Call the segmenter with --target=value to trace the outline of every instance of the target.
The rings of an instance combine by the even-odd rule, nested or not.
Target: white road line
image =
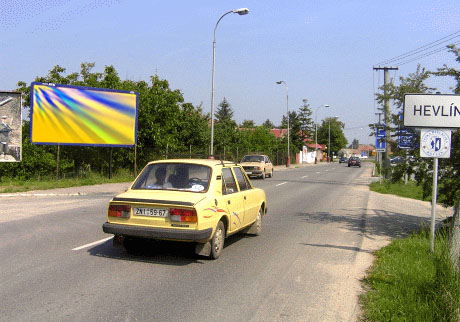
[[[320,174],[322,172],[316,172],[316,174]]]
[[[279,186],[287,183],[289,182],[283,182],[278,184],[275,186]]]
[[[300,177],[303,178],[307,178],[309,176],[302,176],[304,177]]]
[[[79,250],[96,245],[103,243],[113,238],[113,236],[97,241],[96,241],[92,243],[87,244],[79,247],[74,248],[71,250]]]

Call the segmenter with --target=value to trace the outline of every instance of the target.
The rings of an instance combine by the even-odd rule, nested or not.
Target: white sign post
[[[404,94],[404,126],[422,128],[420,144],[420,156],[426,158],[433,158],[433,181],[430,243],[431,251],[434,252],[435,236],[435,227],[437,192],[438,170],[438,158],[450,158],[451,140],[451,129],[460,128],[460,95],[418,94]]]

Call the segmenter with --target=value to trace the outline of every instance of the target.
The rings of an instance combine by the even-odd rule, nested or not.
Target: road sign
[[[379,152],[386,152],[386,143],[385,138],[377,137],[376,140],[376,151]]]
[[[405,129],[403,129],[399,131],[398,144],[398,148],[403,149],[409,149],[414,148],[415,143],[414,145],[415,138],[414,134],[409,131]]]
[[[451,140],[451,130],[429,129],[425,129],[421,131],[420,156],[426,158],[450,158]]]
[[[427,128],[460,128],[460,95],[420,94],[404,94],[404,126]]]
[[[376,137],[381,138],[387,137],[386,136],[386,132],[384,128],[377,128],[376,135]]]

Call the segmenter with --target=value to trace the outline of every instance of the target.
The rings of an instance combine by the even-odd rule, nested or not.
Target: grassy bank
[[[447,255],[447,233],[437,233],[435,254],[430,253],[429,229],[425,228],[407,238],[394,241],[389,245],[376,252],[376,259],[364,282],[370,290],[360,297],[363,307],[364,321],[460,321],[460,282],[459,275],[455,274],[449,263]]]
[[[52,177],[48,178],[36,178],[28,180],[20,180],[3,178],[0,184],[0,193],[22,192],[36,190],[43,190],[88,185],[92,185],[106,183],[127,182],[131,182],[134,178],[132,174],[125,172],[114,174],[110,180],[107,176],[101,175],[97,173],[88,172],[85,175],[73,178],[65,178],[57,179]]]
[[[374,182],[370,184],[370,190],[373,191],[384,194],[392,194],[407,198],[410,198],[418,200],[422,200],[423,192],[421,186],[417,186],[414,181],[409,181],[407,185],[403,183],[405,182],[391,183],[388,181],[383,181],[382,183]],[[424,201],[428,201],[432,198],[430,197]]]

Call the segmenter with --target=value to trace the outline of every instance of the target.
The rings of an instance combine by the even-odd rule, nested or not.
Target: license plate
[[[146,216],[157,217],[161,217],[165,218],[169,216],[169,209],[151,208],[140,208],[134,207],[133,210],[134,215],[137,216]]]
[[[246,171],[246,175],[247,173],[248,175],[253,173],[250,171]]]

